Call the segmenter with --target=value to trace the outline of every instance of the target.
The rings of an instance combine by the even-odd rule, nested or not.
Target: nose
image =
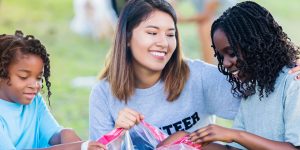
[[[166,35],[162,34],[160,34],[156,42],[156,45],[162,47],[168,47],[168,38],[167,40],[168,37]]]
[[[29,88],[40,88],[41,86],[41,81],[40,80],[37,80],[30,82],[28,85]]]
[[[234,64],[234,60],[232,59],[235,59],[227,56],[224,56],[223,65],[225,68],[231,68]]]

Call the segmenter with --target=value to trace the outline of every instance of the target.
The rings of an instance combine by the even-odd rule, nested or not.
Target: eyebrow
[[[24,69],[20,69],[16,71],[22,72],[29,73],[31,72],[31,71]],[[39,73],[42,74],[43,74],[43,70],[42,72]]]
[[[153,25],[149,25],[145,27],[148,28],[152,28],[159,29],[159,27]],[[174,30],[175,32],[175,28],[170,28],[167,30],[172,30],[173,31]]]
[[[232,48],[230,46],[226,46],[226,47],[221,50],[223,51],[228,50]]]
[[[28,70],[23,69],[19,69],[16,71],[29,73],[31,72]]]

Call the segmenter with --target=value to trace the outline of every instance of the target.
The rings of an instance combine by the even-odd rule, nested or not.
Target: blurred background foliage
[[[111,45],[111,39],[106,38],[98,39],[85,36],[81,36],[75,33],[70,30],[70,21],[74,15],[73,4],[73,0],[0,0],[0,34],[13,34],[16,29],[22,30],[26,34],[32,34],[43,42],[51,56],[51,65],[52,73],[51,77],[52,85],[51,110],[58,121],[62,126],[74,128],[83,139],[88,139],[88,102],[91,86],[73,86],[73,80],[78,77],[94,77],[95,79],[104,65],[105,56]],[[269,10],[286,32],[294,43],[300,45],[300,0],[289,0],[285,1],[279,0],[254,0],[265,7]],[[196,34],[196,26],[193,24],[179,24],[179,31],[181,34],[182,43],[185,56],[192,58],[202,58],[198,50],[201,43],[198,42],[198,38]],[[183,2],[178,8],[178,11],[187,15],[192,15],[195,11],[191,8],[191,4]],[[228,125],[227,121],[221,120],[217,120],[222,124]]]

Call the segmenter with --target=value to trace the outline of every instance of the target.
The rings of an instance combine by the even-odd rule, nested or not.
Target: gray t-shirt
[[[114,125],[119,111],[125,107],[131,108],[145,116],[145,121],[153,125],[158,127],[168,135],[180,130],[186,130],[191,132],[214,122],[213,115],[216,115],[228,119],[234,119],[238,109],[240,100],[233,97],[230,91],[230,85],[226,80],[225,76],[220,73],[215,66],[206,63],[198,60],[195,61],[187,60],[188,65],[190,69],[190,76],[179,98],[172,102],[168,102],[164,90],[164,84],[161,80],[151,87],[146,89],[136,89],[134,94],[128,101],[127,105],[123,102],[113,96],[110,85],[106,80],[102,80],[97,83],[92,90],[90,95],[89,124],[89,131],[90,139],[95,140],[114,129]]]
[[[242,100],[241,104],[240,109],[235,119],[234,123],[233,128],[240,130],[246,131],[271,140],[291,143],[296,146],[300,146],[300,82],[295,80],[294,79],[297,74],[288,74],[289,68],[285,67],[282,71],[279,76],[276,80],[274,92],[270,94],[267,98],[265,97],[260,100],[259,99],[258,91],[255,95],[249,97],[245,100]],[[232,143],[228,145],[242,149],[246,149],[245,148],[235,143]]]

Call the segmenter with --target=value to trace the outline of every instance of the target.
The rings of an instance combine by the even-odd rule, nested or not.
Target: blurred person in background
[[[197,31],[199,39],[199,44],[200,42],[201,47],[200,51],[202,52],[202,60],[203,60],[208,63],[215,64],[216,61],[215,61],[213,53],[211,49],[210,28],[214,19],[220,15],[224,11],[231,6],[233,6],[236,2],[236,0],[190,0],[188,1],[192,3],[196,10],[196,14],[193,15],[188,17],[184,17],[183,15],[180,15],[178,19],[180,23],[196,23],[197,25]],[[174,0],[175,6],[176,4]],[[180,1],[182,0],[177,0]]]
[[[106,38],[111,38],[112,33],[113,34],[117,19],[117,17],[112,8],[112,5],[110,0],[74,0],[74,11],[75,15],[70,25],[71,29],[75,32],[82,35],[87,35],[97,39]]]

